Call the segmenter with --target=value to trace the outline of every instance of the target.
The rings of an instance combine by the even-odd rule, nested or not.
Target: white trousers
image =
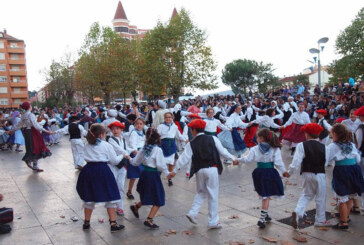
[[[219,220],[218,211],[218,197],[219,187],[218,170],[215,167],[205,168],[199,170],[196,174],[196,186],[197,194],[196,194],[193,202],[192,207],[189,212],[189,216],[196,217],[199,211],[201,206],[206,198],[208,199],[208,225],[211,226],[218,224]]]
[[[125,180],[127,171],[124,166],[123,168],[117,170],[115,174],[115,178],[117,183],[121,198],[117,205],[119,209],[123,209],[123,196],[125,193],[124,187],[125,183]]]
[[[303,190],[297,204],[295,211],[299,217],[303,217],[304,213],[309,202],[315,198],[316,204],[316,213],[315,222],[326,222],[325,210],[326,212],[326,178],[325,174],[304,173],[303,172],[302,177],[304,181],[303,186]]]
[[[79,166],[83,166],[84,164],[84,143],[82,139],[71,139],[71,146],[74,162],[74,167],[76,168]]]
[[[360,163],[361,170],[362,172],[363,177],[364,175],[364,159],[362,156]],[[362,209],[364,209],[364,193],[362,193],[361,198],[362,205]]]

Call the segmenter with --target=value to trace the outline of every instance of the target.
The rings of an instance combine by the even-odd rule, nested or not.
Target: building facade
[[[0,32],[0,108],[18,108],[20,104],[21,104],[28,99],[28,92],[27,73],[26,68],[25,45],[24,41],[13,37],[7,34],[6,30],[2,31],[4,32]]]

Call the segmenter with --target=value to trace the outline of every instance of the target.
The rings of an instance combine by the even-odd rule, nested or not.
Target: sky
[[[192,19],[197,26],[206,31],[208,39],[207,44],[211,46],[214,57],[218,64],[216,72],[219,88],[213,91],[195,91],[199,94],[203,94],[230,89],[221,83],[221,72],[226,64],[236,59],[251,59],[273,64],[275,75],[282,77],[298,74],[311,65],[307,60],[313,60],[313,56],[309,52],[309,48],[317,48],[317,41],[324,36],[330,38],[321,56],[321,64],[326,65],[335,59],[340,58],[335,49],[335,39],[350,24],[364,4],[363,0],[307,0],[303,1],[295,0],[226,0],[222,1],[204,0],[122,0],[123,7],[131,24],[143,29],[152,29],[158,21],[167,22],[171,16],[174,6],[178,10],[182,7],[189,11]],[[39,90],[45,83],[44,71],[50,66],[52,60],[59,61],[68,52],[73,53],[75,58],[92,24],[98,22],[104,26],[112,26],[112,22],[119,0],[0,0],[0,30],[7,29],[8,34],[25,41],[29,90]]]

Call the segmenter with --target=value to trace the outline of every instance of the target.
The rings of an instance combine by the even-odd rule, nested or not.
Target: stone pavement
[[[134,202],[125,199],[125,217],[118,217],[118,222],[126,226],[125,230],[115,233],[110,233],[107,214],[104,206],[98,206],[94,212],[91,222],[92,229],[88,231],[82,231],[83,213],[82,204],[75,189],[78,172],[73,168],[70,144],[65,136],[59,145],[51,147],[52,157],[40,161],[40,166],[46,170],[42,173],[32,173],[21,160],[23,153],[9,152],[0,152],[0,193],[4,194],[4,201],[0,203],[0,207],[13,207],[15,219],[11,225],[13,230],[10,234],[0,235],[0,245],[21,244],[121,244],[228,244],[232,241],[259,244],[270,244],[261,237],[265,236],[277,239],[280,245],[282,240],[298,244],[293,238],[299,234],[291,227],[275,220],[289,217],[297,202],[300,192],[298,175],[291,176],[290,182],[298,185],[285,185],[286,199],[272,200],[269,212],[274,221],[261,231],[256,225],[259,215],[261,202],[254,191],[251,174],[256,164],[245,164],[238,166],[225,167],[220,179],[219,214],[223,229],[219,230],[207,230],[207,202],[202,208],[198,217],[198,225],[190,224],[185,216],[191,205],[195,192],[195,182],[194,178],[188,181],[182,171],[176,176],[173,188],[165,185],[166,195],[166,206],[161,208],[155,222],[160,226],[160,230],[152,231],[142,225],[149,211],[149,207],[143,207],[140,211],[140,219],[135,219],[128,207]],[[312,226],[302,230],[300,235],[306,237],[309,244],[364,244],[364,216],[351,215],[351,231],[321,230]],[[327,177],[328,188],[327,197],[327,212],[332,210],[333,196],[330,183],[333,168],[329,166]],[[283,157],[287,167],[291,160],[288,148],[283,148]],[[169,229],[175,230],[176,234],[165,235]],[[70,221],[74,215],[81,219],[76,222]],[[307,210],[315,208],[314,202],[311,202]],[[98,222],[99,219],[104,219],[105,223]],[[230,219],[234,215],[239,217],[235,219]],[[182,233],[190,230],[192,234]]]

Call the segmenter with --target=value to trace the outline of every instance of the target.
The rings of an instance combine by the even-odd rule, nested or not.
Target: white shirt
[[[164,122],[164,114],[170,111],[167,109],[159,109],[156,113],[152,124],[153,128],[157,128],[160,124]]]
[[[351,119],[347,119],[342,121],[342,124],[346,126],[350,132],[355,133],[355,132],[358,128],[361,122],[359,119],[357,119],[353,122]]]
[[[207,118],[208,119],[204,119],[204,120],[206,123],[205,131],[209,132],[216,133],[217,129],[217,127],[218,127],[223,130],[228,130],[228,128],[224,125],[221,123],[221,121],[214,118],[211,119]]]
[[[329,131],[330,131],[332,127],[324,118],[320,118],[322,119],[319,119],[318,124],[322,125],[321,124],[322,120],[324,122],[322,123],[324,128],[325,129]]]
[[[259,148],[259,145],[258,145],[251,148],[249,154],[246,156],[242,157],[238,159],[240,163],[259,162],[273,162],[276,168],[277,167],[282,173],[286,172],[285,166],[283,161],[282,159],[281,152],[280,148],[275,148],[271,147],[267,153],[263,154]]]
[[[177,171],[186,166],[191,162],[193,155],[193,153],[190,142],[188,142],[183,153],[179,156],[178,160],[175,167],[174,172],[177,173]],[[222,145],[220,141],[217,137],[213,136],[212,136],[214,140],[216,148],[217,148],[218,152],[223,158],[228,159],[234,161],[235,159],[235,157],[228,152]],[[195,138],[196,138],[199,136],[204,134],[205,133],[200,133],[198,134],[197,134]]]
[[[262,116],[256,115],[256,120],[252,121],[252,123],[256,123],[264,126],[270,128],[280,128],[280,125],[279,125],[274,122],[274,118],[267,115]]]
[[[55,133],[68,134],[69,134],[69,125],[68,125],[64,127],[55,131]],[[81,133],[81,136],[86,136],[87,134],[87,132],[82,125],[78,124],[78,127]]]
[[[297,144],[294,156],[292,162],[289,167],[289,172],[290,176],[292,174],[299,169],[301,165],[303,160],[305,157],[305,153],[303,143],[302,141],[301,143]],[[328,163],[327,158],[327,149],[325,146],[326,156],[326,161],[325,165],[326,167]],[[313,138],[312,140],[314,140]]]
[[[342,151],[338,145],[334,143],[332,143],[327,147],[327,151],[326,156],[327,162],[336,161],[353,158],[355,159],[356,163],[360,163],[361,159],[361,157],[360,153],[353,143],[352,142],[353,148],[352,152],[347,155],[344,155]]]
[[[231,129],[235,127],[238,127],[243,129],[247,128],[249,124],[247,123],[245,123],[241,120],[240,115],[235,112],[231,114],[229,118],[227,118],[226,125],[227,128]]]
[[[156,146],[156,148],[155,146],[148,157],[147,158],[144,154],[144,149],[140,150],[135,158],[131,159],[130,163],[135,166],[138,166],[142,164],[145,166],[151,167],[152,168],[156,168],[166,176],[168,176],[169,172],[167,168],[167,165],[164,160],[165,160],[164,157],[162,149],[160,147]]]
[[[34,114],[29,111],[28,111],[21,116],[21,120],[18,124],[14,126],[13,130],[21,129],[22,128],[31,129],[31,127],[33,127],[38,130],[41,131],[43,130],[43,128],[36,120],[36,118]]]
[[[105,141],[102,141],[98,144],[92,145],[88,143],[85,144],[84,151],[84,158],[86,162],[107,162],[112,165],[118,165],[122,159],[123,157],[122,155],[118,156],[116,154],[113,148],[109,143]]]
[[[306,112],[294,112],[289,119],[284,125],[284,127],[291,125],[293,123],[301,125],[304,125],[308,123],[311,123],[309,116]]]
[[[133,150],[131,151],[136,151],[141,148],[143,148],[145,143],[145,139],[146,139],[144,134],[141,136],[139,136],[137,132],[134,130],[130,132],[129,141],[129,147]]]
[[[160,124],[157,128],[157,130],[161,137],[161,139],[168,138],[176,138],[182,141],[186,141],[188,138],[181,134],[177,127],[173,122],[172,124],[169,128],[168,126],[164,124]]]
[[[124,147],[124,141],[122,137],[120,137],[112,136],[114,137],[119,141],[117,142],[111,137],[109,138],[108,143],[111,144],[117,155],[128,155],[133,151],[132,149],[127,147],[127,146]],[[125,143],[126,144],[126,140]],[[126,147],[126,151],[125,149]]]

